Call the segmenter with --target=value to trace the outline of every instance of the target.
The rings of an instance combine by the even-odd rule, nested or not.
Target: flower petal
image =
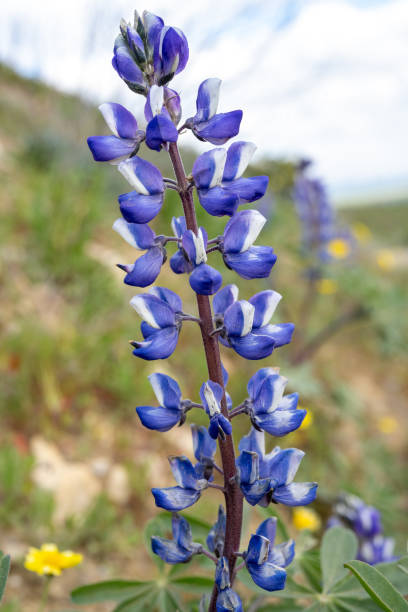
[[[239,470],[241,483],[250,484],[250,485],[256,482],[259,478],[259,458],[256,452],[246,451],[248,450],[242,450],[239,456],[236,461],[237,466]]]
[[[146,360],[167,359],[174,351],[177,345],[178,339],[178,330],[174,327],[168,327],[151,334],[146,341],[131,343],[134,346],[133,355]]]
[[[137,145],[135,141],[121,138],[114,136],[107,135],[105,136],[92,136],[87,139],[87,142],[95,161],[102,162],[117,160],[127,157],[133,152]]]
[[[199,295],[212,295],[217,292],[222,284],[222,275],[214,268],[204,263],[202,263],[194,269],[190,276],[189,280],[191,288]]]
[[[247,568],[255,584],[261,588],[268,591],[275,591],[285,589],[286,574],[285,570],[271,563],[266,562],[258,566],[256,563],[248,563]]]
[[[150,249],[154,245],[155,234],[149,226],[145,224],[140,224],[130,223],[119,217],[113,224],[112,229],[118,233],[126,242],[137,249],[142,250]]]
[[[135,409],[144,427],[161,432],[165,432],[168,431],[177,424],[180,420],[182,412],[180,409],[168,408],[161,406],[157,407],[145,406],[140,406]]]
[[[256,534],[251,535],[248,545],[247,551],[245,555],[245,559],[247,564],[253,563],[257,565],[260,565],[266,562],[268,559],[270,547],[272,546],[272,542],[270,542],[268,537],[262,534],[257,532]]]
[[[238,179],[229,183],[223,183],[223,186],[229,191],[235,194],[239,200],[239,204],[253,202],[264,196],[268,185],[269,177],[265,176],[256,176],[254,177]]]
[[[269,356],[273,352],[275,345],[274,339],[269,335],[263,335],[256,333],[250,333],[243,337],[231,336],[229,339],[231,347],[241,356],[247,359],[253,360],[262,359]]]
[[[192,540],[192,533],[191,528],[189,522],[185,518],[175,512],[172,517],[172,532],[174,540],[178,543],[179,546],[186,549],[190,549],[193,543]]]
[[[181,217],[172,217],[171,226],[175,237],[181,238],[184,232],[187,230],[185,217],[183,216],[179,216]]]
[[[191,427],[193,441],[194,455],[198,462],[202,462],[204,458],[207,459],[212,459],[216,451],[217,443],[208,435],[208,431],[205,427],[194,424]]]
[[[143,195],[149,195],[162,194],[164,191],[164,182],[160,170],[148,161],[144,160],[137,156],[136,156],[119,164],[118,169],[124,177],[132,186],[137,192]]]
[[[311,503],[316,497],[318,484],[313,482],[303,483],[295,483],[293,482],[285,486],[279,487],[273,491],[272,497],[275,502],[290,506],[302,506]]]
[[[237,300],[238,296],[238,288],[235,284],[227,285],[217,292],[213,299],[212,303],[214,314],[223,314],[229,306]]]
[[[273,436],[281,437],[299,428],[306,414],[306,410],[296,410],[283,409],[279,406],[274,412],[255,415],[254,419],[258,427],[259,427]]]
[[[159,45],[159,54],[162,61],[162,71],[163,75],[177,74],[183,70],[187,63],[189,55],[188,43],[184,34],[179,28],[166,26],[161,31]]]
[[[286,485],[292,482],[295,476],[301,462],[305,454],[303,451],[295,448],[288,448],[282,450],[274,455],[272,459],[269,462],[270,477],[274,479],[276,488],[285,485]]]
[[[248,335],[252,329],[255,310],[251,303],[243,299],[235,302],[224,312],[224,324],[229,337],[234,336],[242,337]]]
[[[180,297],[174,292],[168,288],[156,286],[149,290],[149,294],[158,298],[170,306],[172,310],[176,313],[182,311],[182,302]]]
[[[161,113],[164,102],[164,88],[153,84],[149,91],[144,109],[145,118],[149,123],[153,118],[153,117]]]
[[[223,244],[224,251],[229,254],[232,253],[240,253],[247,250],[252,246],[266,222],[266,218],[258,211],[254,210],[246,210],[235,213],[227,223],[224,231]]]
[[[254,326],[253,331],[254,335],[258,335],[264,337],[265,335],[269,337],[274,343],[274,348],[278,348],[291,342],[291,341],[295,327],[293,323],[286,323],[282,324],[270,325],[265,325],[256,329]]]
[[[200,392],[200,396],[207,414],[211,417],[220,412],[221,408],[221,401],[223,397],[224,393],[223,387],[219,384],[211,380],[208,380],[201,385]]]
[[[152,284],[156,279],[160,273],[164,260],[163,249],[159,247],[154,247],[149,249],[146,253],[137,259],[133,265],[129,266],[119,266],[127,272],[126,276],[124,278],[124,283],[131,286],[141,287],[143,288]]]
[[[215,148],[200,155],[195,161],[192,170],[192,175],[197,189],[203,189],[205,190],[213,188],[221,183],[223,171],[227,153],[225,149],[221,148]]]
[[[193,264],[187,260],[183,252],[179,249],[170,257],[170,266],[172,270],[175,274],[179,274],[190,273],[194,268]]]
[[[193,555],[192,551],[178,546],[177,542],[152,535],[151,542],[153,552],[161,558],[165,563],[172,564],[185,563],[189,561]]]
[[[268,561],[278,566],[282,567],[286,567],[293,561],[295,554],[295,543],[293,539],[290,540],[270,549],[270,552]]]
[[[254,328],[259,328],[268,324],[275,311],[276,308],[282,297],[280,294],[272,290],[266,290],[256,294],[249,299],[250,303],[255,307]]]
[[[288,380],[275,372],[264,379],[262,384],[259,386],[257,394],[253,401],[254,414],[263,413],[271,413],[277,409],[282,399],[284,390]]]
[[[228,190],[218,186],[217,186],[207,190],[199,189],[198,194],[199,200],[201,205],[207,212],[213,216],[222,216],[226,215],[230,216],[234,214],[239,204],[239,199],[236,194]]]
[[[265,537],[269,542],[269,553],[270,553],[274,545],[276,535],[277,523],[277,517],[270,517],[263,521],[256,530],[256,535]]]
[[[108,126],[114,135],[120,138],[127,139],[135,139],[138,134],[138,126],[137,121],[133,114],[120,104],[116,103],[104,103],[99,106],[99,109],[103,116]]]
[[[236,180],[242,176],[253,156],[257,147],[254,143],[250,142],[239,141],[232,143],[228,149],[223,178],[223,181],[228,182]]]
[[[242,437],[239,443],[239,447],[240,452],[244,451],[244,450],[256,453],[260,457],[265,456],[265,439],[264,432],[260,432],[251,427],[250,433],[243,437]]]
[[[174,477],[176,481],[178,486],[183,487],[189,489],[197,489],[198,487],[196,473],[193,465],[189,459],[185,456],[170,456],[169,459],[170,466]]]
[[[134,296],[129,302],[143,320],[153,327],[157,329],[175,325],[175,314],[171,306],[151,293],[145,293]]]
[[[273,248],[265,246],[254,246],[241,253],[227,254],[224,255],[224,261],[227,267],[236,271],[241,277],[246,279],[263,278],[269,277],[271,270],[277,259],[277,257],[274,252]]]
[[[193,130],[194,134],[201,139],[209,142],[215,145],[222,145],[230,139],[238,134],[243,113],[242,110],[236,110],[230,112],[217,114],[215,115],[207,121],[194,125]]]
[[[217,78],[209,78],[202,82],[199,87],[196,102],[197,112],[194,118],[194,123],[199,123],[208,120],[215,115],[218,106],[219,92],[221,84],[221,80]]]
[[[155,499],[156,506],[169,511],[179,511],[191,506],[201,497],[201,491],[194,490],[176,486],[177,487],[161,488],[153,488],[152,493]]]
[[[143,85],[144,83],[144,79],[143,74],[128,50],[125,46],[120,46],[116,48],[112,64],[114,68],[122,79],[128,82]]]
[[[176,380],[165,374],[159,373],[154,373],[148,377],[150,383],[153,389],[155,395],[160,405],[172,409],[179,409],[182,397],[180,388]]]
[[[202,263],[205,263],[207,259],[206,250],[208,237],[206,231],[200,227],[196,235],[192,230],[186,230],[182,236],[182,246],[188,257],[193,264],[197,266]]]
[[[153,150],[160,151],[163,144],[167,142],[176,142],[178,138],[178,132],[176,127],[172,121],[163,114],[155,116],[148,124],[146,130],[146,145]]]
[[[234,590],[230,588],[226,588],[218,593],[216,603],[216,612],[243,612],[242,602],[238,594]]]
[[[161,193],[153,195],[144,195],[140,194],[136,191],[132,191],[128,193],[121,194],[118,198],[121,213],[126,221],[130,223],[145,224],[155,218],[162,208],[163,202],[163,194]]]
[[[276,371],[270,367],[266,367],[268,368],[263,368],[257,371],[251,378],[248,383],[247,388],[249,396],[254,401],[264,381],[267,377],[275,375]]]

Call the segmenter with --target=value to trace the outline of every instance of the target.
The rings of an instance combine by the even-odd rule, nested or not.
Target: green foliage
[[[387,612],[404,612],[408,610],[408,603],[399,592],[398,592],[387,578],[381,574],[379,570],[361,561],[352,561],[345,564],[345,567],[351,570],[373,601],[378,604],[381,608]]]
[[[0,549],[0,603],[4,593],[9,572],[10,568],[10,555],[4,555]]]

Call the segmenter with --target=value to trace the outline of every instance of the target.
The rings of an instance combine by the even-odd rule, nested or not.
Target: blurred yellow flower
[[[327,278],[323,278],[319,280],[318,280],[316,284],[317,291],[322,295],[331,295],[335,293],[338,289],[338,284],[335,280]]]
[[[293,524],[297,530],[309,530],[313,532],[318,531],[321,525],[321,520],[318,514],[313,510],[309,508],[302,507],[294,508],[293,515]]]
[[[390,250],[386,249],[382,249],[377,252],[376,260],[378,267],[385,271],[391,270],[395,265],[395,256]]]
[[[34,572],[40,575],[53,576],[59,576],[63,570],[77,565],[81,563],[83,559],[81,554],[70,551],[64,551],[60,552],[55,544],[43,544],[40,550],[34,547],[30,548],[26,556],[24,566],[28,570]]]
[[[308,429],[312,424],[314,419],[313,414],[310,410],[307,410],[307,412],[301,425],[299,429]],[[302,406],[299,406],[299,408],[304,409]]]
[[[368,242],[372,237],[372,233],[368,226],[361,222],[355,222],[352,226],[352,230],[355,237],[359,242],[364,243]]]
[[[330,241],[327,246],[327,251],[333,258],[338,259],[343,259],[347,257],[350,253],[351,249],[349,243],[343,239],[337,238]]]
[[[398,422],[394,417],[390,416],[385,416],[381,418],[377,421],[377,426],[380,431],[385,434],[390,434],[396,431],[396,430],[398,426]]]

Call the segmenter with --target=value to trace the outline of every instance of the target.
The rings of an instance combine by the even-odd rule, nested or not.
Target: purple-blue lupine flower
[[[222,253],[224,261],[227,267],[234,270],[242,277],[246,279],[260,278],[264,278],[268,277],[272,268],[276,261],[277,257],[274,253],[273,248],[266,246],[252,246],[266,222],[266,218],[259,212],[255,210],[246,210],[235,213],[228,222],[224,230],[224,233],[219,246]]]
[[[184,267],[187,271],[192,266],[192,271],[189,280],[191,288],[198,294],[203,295],[211,295],[217,292],[222,283],[222,276],[218,271],[206,263],[207,259],[206,249],[208,237],[206,231],[200,227],[196,235],[192,230],[185,230],[182,235],[182,253],[186,259],[186,263]],[[183,268],[177,260],[180,272]]]
[[[291,323],[271,325],[269,322],[281,297],[277,292],[270,290],[263,291],[255,295],[248,301],[242,300],[237,302],[238,290],[237,285],[227,285],[216,294],[213,300],[213,309],[217,327],[221,329],[219,339],[222,344],[233,349],[244,358],[253,360],[261,359],[270,355],[274,349],[290,343],[295,326]]]
[[[158,168],[149,162],[136,156],[128,160],[124,161],[119,164],[118,169],[124,177],[131,185],[134,189],[134,191],[120,195],[118,199],[121,213],[127,222],[144,224],[152,220],[158,213],[163,205],[164,195],[164,183],[163,178]]]
[[[164,104],[169,114],[172,121],[176,126],[180,121],[182,112],[181,105],[180,97],[178,93],[174,90],[164,86]]]
[[[154,85],[150,88],[144,111],[145,117],[148,122],[146,129],[146,144],[150,149],[158,151],[168,142],[176,142],[178,138],[178,132],[176,127],[171,118],[169,113],[164,104],[164,88]]]
[[[218,593],[216,603],[216,612],[243,612],[242,602],[238,595],[231,587],[229,572],[228,562],[225,557],[221,557],[217,564],[215,575],[215,582],[218,589]]]
[[[187,40],[184,34],[179,28],[167,26],[165,26],[160,30],[160,35],[155,42],[154,51],[154,68],[155,80],[159,85],[163,85],[170,81],[173,77],[184,69],[187,63],[189,56],[189,49]]]
[[[159,407],[145,406],[140,406],[136,408],[137,413],[143,425],[150,429],[162,432],[168,431],[177,424],[181,422],[185,413],[186,404],[182,400],[182,395],[178,383],[169,376],[161,373],[154,373],[148,377],[156,397],[159,403]]]
[[[381,534],[378,534],[370,539],[365,539],[361,544],[358,553],[357,558],[371,565],[375,565],[379,563],[383,563],[395,561],[399,557],[394,555],[394,549],[395,543],[394,539],[385,537]]]
[[[139,342],[135,341],[130,344],[134,347],[133,354],[136,356],[146,360],[166,359],[173,353],[176,347],[181,326],[182,316],[182,303],[180,297],[170,290],[162,287],[153,287],[148,292],[133,297],[129,302],[143,320],[140,327],[145,341]]]
[[[269,518],[261,523],[256,532],[250,539],[247,550],[244,554],[246,566],[253,580],[259,587],[268,591],[282,590],[285,586],[286,576],[285,568],[291,563],[294,557],[295,547],[294,541],[290,540],[278,546],[274,546],[277,518]]]
[[[161,268],[167,257],[166,250],[163,245],[163,238],[156,236],[153,230],[147,224],[141,224],[129,223],[121,218],[115,221],[112,228],[118,233],[132,246],[139,250],[146,250],[147,252],[136,260],[134,264],[116,264],[119,268],[126,272],[124,279],[125,283],[132,286],[143,287],[151,285],[156,279],[160,272]]]
[[[256,148],[253,143],[245,142],[236,142],[230,145],[228,151],[222,148],[213,149],[199,156],[193,165],[192,174],[197,190],[200,203],[209,214],[216,216],[233,215],[240,204],[248,203],[258,200],[265,194],[269,180],[267,176],[259,176],[248,178],[241,178]]]
[[[208,487],[208,480],[201,475],[201,470],[197,471],[189,459],[183,455],[179,457],[170,457],[169,460],[172,472],[177,484],[175,487],[161,488],[153,488],[152,491],[157,506],[169,511],[179,511],[191,506],[200,498],[202,490]]]
[[[381,514],[377,508],[363,504],[364,505],[357,510],[356,516],[353,522],[353,527],[359,537],[366,538],[370,538],[382,532]]]
[[[182,248],[178,248],[174,255],[170,259],[170,267],[175,274],[191,273],[194,268],[194,266],[183,251]],[[183,215],[179,217],[173,217],[171,224],[173,232],[176,238],[181,239],[184,233],[187,229],[185,218]]]
[[[199,426],[195,424],[191,424],[191,429],[193,441],[193,447],[194,455],[198,462],[194,467],[196,471],[197,475],[210,481],[213,479],[214,456],[216,452],[217,446],[216,441],[209,434],[207,429],[203,426]]]
[[[211,528],[208,534],[206,541],[208,549],[213,553],[219,558],[223,555],[225,537],[226,523],[226,516],[224,508],[221,504],[219,507],[217,520]]]
[[[242,110],[236,110],[226,113],[216,114],[218,103],[221,80],[217,78],[209,78],[202,82],[199,88],[196,103],[197,111],[196,115],[186,121],[186,127],[190,128],[199,140],[206,141],[216,145],[224,144],[228,140],[238,134],[243,113]]]
[[[140,37],[132,27],[122,22],[121,27],[121,32],[115,40],[113,52],[112,65],[115,70],[118,74],[133,91],[141,94],[145,94],[147,90],[146,83],[143,71],[141,67],[144,59],[144,46]]]
[[[247,386],[249,397],[246,401],[246,404],[252,423],[256,429],[263,430],[274,436],[283,436],[299,428],[306,414],[306,410],[301,409],[297,409],[298,398],[298,394],[294,393],[284,396],[283,393],[288,380],[285,377],[281,376],[272,368],[263,368],[253,375],[249,381]]]
[[[209,380],[201,385],[200,396],[206,411],[210,419],[210,422],[208,430],[210,435],[213,439],[217,439],[219,434],[223,438],[226,435],[230,435],[232,431],[232,426],[229,420],[221,413],[221,401],[224,394],[224,390],[222,386],[215,382]]]
[[[265,454],[265,448],[264,431],[260,432],[252,428],[249,434],[241,439],[239,446],[240,454],[237,460],[237,466],[239,471],[241,489],[248,503],[255,505],[267,506],[271,501],[290,506],[300,506],[310,504],[316,498],[317,484],[313,482],[301,483],[292,482],[305,452],[292,448],[282,450],[276,446],[271,453]]]
[[[138,125],[134,116],[126,108],[119,104],[115,103],[104,103],[98,107],[113,135],[96,136],[92,136],[87,139],[87,142],[95,161],[102,162],[109,162],[117,164],[131,155],[135,155],[139,148],[141,142],[145,136],[144,131],[138,129]]]
[[[152,550],[157,555],[166,563],[170,564],[185,563],[191,560],[192,556],[201,552],[202,548],[201,544],[193,542],[191,529],[190,525],[186,519],[176,513],[173,513],[172,520],[172,529],[173,539],[171,540],[156,536],[152,536],[151,541]]]

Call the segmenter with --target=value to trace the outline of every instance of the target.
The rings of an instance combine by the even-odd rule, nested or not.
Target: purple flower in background
[[[232,431],[232,427],[230,421],[221,413],[221,403],[224,393],[223,387],[217,383],[210,380],[202,384],[200,391],[200,396],[206,411],[210,419],[210,423],[208,431],[210,435],[213,439],[217,439],[219,434],[223,438],[226,435],[230,435]]]
[[[157,506],[170,511],[180,511],[194,504],[200,498],[202,490],[208,487],[208,480],[202,477],[200,469],[197,471],[188,458],[184,456],[178,457],[169,457],[170,466],[177,484],[175,487],[161,488],[153,488],[152,491]]]
[[[259,176],[248,178],[241,178],[256,148],[251,142],[236,142],[229,146],[228,151],[222,148],[213,149],[199,156],[193,165],[192,174],[197,190],[200,203],[209,214],[216,216],[233,215],[240,204],[248,203],[258,200],[265,194],[269,180],[267,176]]]
[[[224,261],[227,267],[234,270],[242,277],[246,279],[260,278],[264,278],[268,277],[272,268],[275,263],[277,258],[272,247],[264,246],[252,246],[266,222],[266,218],[259,212],[255,210],[246,210],[235,213],[228,222],[224,230],[224,233],[220,243],[220,249],[223,255]]]
[[[371,565],[375,565],[379,563],[386,563],[394,561],[399,557],[394,555],[394,549],[395,543],[394,539],[385,537],[381,534],[378,534],[370,539],[363,540],[358,551],[358,559]]]
[[[249,381],[247,386],[249,398],[246,402],[248,411],[253,425],[256,429],[263,430],[272,435],[281,437],[299,428],[306,414],[306,410],[301,409],[297,409],[298,398],[298,394],[294,393],[284,396],[283,395],[284,390],[288,380],[271,368],[263,368],[256,373]]]
[[[192,556],[201,552],[202,548],[201,544],[193,542],[191,528],[187,520],[176,513],[173,513],[172,520],[172,531],[173,539],[171,540],[156,536],[152,536],[151,543],[153,552],[161,558],[165,562],[170,564],[185,563],[191,560]]]
[[[132,246],[139,250],[146,250],[147,252],[136,260],[134,264],[127,265],[123,264],[117,264],[119,268],[126,272],[124,282],[130,286],[145,287],[151,285],[156,279],[160,272],[161,268],[167,257],[166,250],[163,245],[163,237],[157,237],[148,225],[142,224],[128,223],[121,218],[116,220],[112,228],[118,233]]]
[[[140,144],[144,139],[145,135],[144,131],[138,129],[137,121],[130,111],[121,105],[116,103],[104,103],[98,107],[113,135],[99,136],[92,136],[87,139],[87,142],[95,161],[102,162],[109,162],[117,164],[131,155],[135,155],[139,148]]]
[[[124,177],[131,185],[135,190],[121,195],[118,199],[121,213],[126,221],[130,223],[139,223],[143,224],[152,220],[158,213],[163,205],[164,195],[164,184],[162,176],[158,168],[149,162],[136,156],[131,159],[120,163],[118,169]]]
[[[274,546],[277,518],[268,518],[259,526],[255,534],[251,536],[247,550],[244,554],[245,564],[253,580],[259,587],[268,591],[282,590],[285,586],[286,576],[285,568],[291,563],[294,557],[294,552],[295,544],[293,540],[288,541],[278,546]]]
[[[219,98],[219,92],[221,80],[217,78],[209,78],[202,82],[199,88],[196,102],[197,112],[195,116],[187,120],[185,125],[192,130],[194,134],[199,140],[206,141],[216,145],[224,144],[228,140],[238,134],[242,117],[242,110],[237,110],[226,113],[216,114]]]
[[[267,506],[271,501],[290,506],[300,506],[310,504],[316,498],[317,484],[312,482],[300,483],[292,482],[295,476],[301,461],[305,453],[295,448],[282,449],[275,447],[272,452],[265,454],[265,446],[264,433],[252,429],[250,433],[241,439],[239,446],[240,454],[237,460],[237,465],[240,475],[240,486],[245,497],[251,505]]]
[[[146,293],[135,296],[129,302],[143,320],[141,327],[144,341],[139,342],[135,341],[130,343],[134,347],[133,354],[136,356],[146,360],[166,359],[175,351],[182,322],[182,302],[178,295],[168,289],[160,287],[153,287]]]
[[[145,117],[148,122],[146,130],[146,143],[149,148],[153,150],[160,151],[162,147],[168,142],[176,142],[178,138],[178,132],[164,103],[164,88],[154,85],[150,88],[144,110]]]
[[[243,612],[243,609],[241,600],[237,593],[233,590],[231,588],[228,563],[225,557],[221,557],[217,564],[215,575],[215,582],[218,589],[218,593],[216,603],[216,612]]]
[[[270,355],[274,349],[289,343],[293,335],[294,325],[290,323],[271,325],[269,322],[281,297],[278,293],[271,290],[263,291],[255,295],[248,301],[242,300],[238,302],[238,287],[234,285],[227,285],[216,294],[213,300],[213,307],[216,325],[221,330],[219,336],[220,341],[223,345],[234,349],[238,354],[247,359],[261,359]]]

